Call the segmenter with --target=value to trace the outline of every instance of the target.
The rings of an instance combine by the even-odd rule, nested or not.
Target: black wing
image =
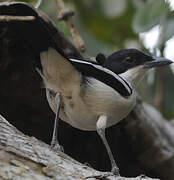
[[[121,95],[125,97],[130,96],[132,93],[132,89],[126,80],[125,80],[121,77],[110,70],[101,66],[102,65],[97,64],[97,63],[84,60],[70,59],[71,62],[74,67],[84,75],[87,76],[95,78],[100,81],[106,84],[114,89]]]

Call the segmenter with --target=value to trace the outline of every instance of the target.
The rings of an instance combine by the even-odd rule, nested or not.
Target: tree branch
[[[173,179],[174,175],[173,169],[174,167],[174,150],[173,152],[174,144],[174,129],[168,121],[164,119],[160,113],[156,109],[150,105],[143,103],[139,99],[135,108],[131,114],[127,117],[125,122],[123,126],[124,130],[130,138],[130,139],[134,153],[136,153],[137,158],[141,165],[148,171],[148,170],[156,172],[161,179]]]
[[[78,49],[82,52],[86,52],[84,51],[86,50],[84,42],[82,38],[77,30],[74,25],[72,21],[72,16],[74,15],[74,11],[70,10],[72,9],[66,8],[65,7],[63,0],[56,0],[56,1],[58,8],[58,15],[57,17],[59,21],[64,20],[66,22],[69,27],[70,28],[73,40],[74,43],[77,48]]]
[[[67,179],[75,180],[79,179],[96,179],[115,180],[119,179],[120,180],[136,179],[137,180],[141,179],[142,180],[148,178],[141,176],[136,178],[132,178],[116,177],[111,173],[107,172],[100,172],[93,169],[89,167],[74,160],[65,154],[61,152],[56,152],[51,149],[48,145],[40,141],[33,137],[26,136],[15,128],[15,127],[10,124],[0,115],[0,162],[1,160],[0,167],[0,176],[4,179],[12,179],[21,178],[25,180],[29,178],[32,179],[55,179]]]

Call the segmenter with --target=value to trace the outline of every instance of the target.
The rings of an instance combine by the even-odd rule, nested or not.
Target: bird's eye
[[[125,63],[126,62],[130,64],[134,63],[135,61],[135,59],[130,57],[126,57],[125,59]]]

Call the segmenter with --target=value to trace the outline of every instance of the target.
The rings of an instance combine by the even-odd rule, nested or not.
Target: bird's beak
[[[152,61],[149,61],[145,63],[144,67],[146,68],[150,68],[163,66],[168,65],[174,62],[170,60],[163,57],[151,57],[153,58]]]

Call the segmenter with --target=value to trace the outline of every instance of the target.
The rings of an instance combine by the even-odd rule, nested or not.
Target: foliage
[[[156,25],[160,23],[161,18],[167,13],[168,13],[169,9],[169,4],[164,2],[164,0],[158,0],[158,4],[156,1],[149,1],[142,7],[138,9],[133,20],[133,27],[134,31],[138,33],[143,32],[145,32],[149,30]]]

